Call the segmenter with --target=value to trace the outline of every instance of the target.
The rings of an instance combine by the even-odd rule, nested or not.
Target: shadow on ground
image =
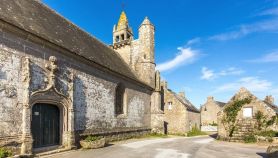
[[[263,158],[268,158],[267,154],[265,153],[256,153],[256,154],[261,156]]]
[[[217,139],[218,134],[216,133],[208,135],[212,138]]]

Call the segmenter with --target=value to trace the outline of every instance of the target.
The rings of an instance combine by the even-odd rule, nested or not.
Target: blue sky
[[[124,3],[124,9],[127,15],[130,25],[133,29],[136,39],[138,27],[146,15],[156,27],[155,40],[155,53],[157,68],[161,71],[162,77],[168,81],[169,88],[177,92],[181,91],[185,91],[187,98],[197,107],[205,102],[207,96],[213,95],[216,100],[225,102],[229,100],[240,87],[244,86],[261,99],[268,95],[273,95],[278,101],[278,0],[246,0],[242,1],[228,0],[205,1],[201,0],[164,0],[158,1],[142,0],[138,1],[130,0],[58,0],[43,0],[43,2],[74,23],[99,39],[108,44],[112,43],[112,31],[113,25],[117,23],[120,14],[122,10],[122,3]]]

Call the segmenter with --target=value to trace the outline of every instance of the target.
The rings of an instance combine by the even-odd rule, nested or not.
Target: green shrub
[[[214,122],[208,125],[214,126],[218,126],[218,124]]]
[[[201,135],[206,135],[206,133],[201,131],[199,128],[195,127],[194,126],[191,130],[191,131],[188,132],[187,135],[189,137]]]
[[[0,158],[5,158],[11,156],[12,156],[12,152],[11,151],[4,148],[0,148]]]
[[[85,141],[89,142],[99,140],[101,139],[101,137],[91,136],[87,136],[85,139]]]
[[[244,142],[247,143],[253,143],[257,142],[257,141],[256,137],[252,134],[250,134],[245,136],[244,137]]]
[[[277,137],[278,136],[278,132],[271,130],[267,131],[262,131],[256,134],[259,136],[268,137]]]

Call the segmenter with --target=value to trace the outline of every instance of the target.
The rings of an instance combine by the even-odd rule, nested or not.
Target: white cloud
[[[183,65],[186,64],[192,63],[197,57],[198,53],[198,50],[194,50],[189,47],[183,48],[185,47],[179,47],[178,50],[179,51],[177,55],[172,59],[163,63],[157,65],[156,69],[162,72],[163,71],[165,71],[173,69]]]
[[[271,53],[265,55],[257,59],[247,60],[247,62],[263,63],[276,62],[278,62],[278,50],[276,51],[275,51]]]
[[[233,67],[231,67],[226,70],[222,70],[219,74],[219,76],[236,75],[239,75],[243,73],[244,73],[244,71],[240,69]]]
[[[207,67],[203,67],[202,70],[202,74],[201,79],[206,80],[211,80],[215,78],[215,74],[214,74],[213,70],[209,70]]]
[[[200,43],[201,39],[199,37],[195,37],[197,38],[194,38],[190,40],[186,43],[186,46],[190,46],[194,44]]]
[[[201,72],[202,74],[201,79],[206,80],[212,80],[219,77],[224,76],[236,75],[240,75],[240,74],[244,73],[244,71],[240,69],[234,67],[230,67],[227,69],[223,70],[219,72],[214,72],[213,70],[206,68],[208,67],[203,67]]]
[[[273,18],[275,19],[267,20],[251,24],[248,24],[242,25],[236,30],[229,32],[223,33],[209,37],[211,38],[208,39],[220,41],[224,41],[241,38],[242,37],[252,33],[261,32],[277,32],[278,30],[278,18]]]
[[[261,15],[273,15],[278,16],[278,7],[274,8],[272,8],[264,11],[259,14],[259,15],[263,16]]]
[[[214,93],[227,92],[232,91],[236,91],[242,87],[244,87],[251,91],[256,92],[263,92],[270,91],[272,88],[272,84],[270,81],[266,80],[260,79],[257,77],[244,77],[234,82],[225,84],[218,87],[214,92]]]

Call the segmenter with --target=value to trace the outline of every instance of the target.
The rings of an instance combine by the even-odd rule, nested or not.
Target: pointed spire
[[[142,25],[150,25],[151,23],[148,17],[145,17],[144,22],[143,20]]]
[[[122,11],[118,22],[117,29],[120,28],[124,27],[128,25],[128,20],[125,12],[123,11]]]

